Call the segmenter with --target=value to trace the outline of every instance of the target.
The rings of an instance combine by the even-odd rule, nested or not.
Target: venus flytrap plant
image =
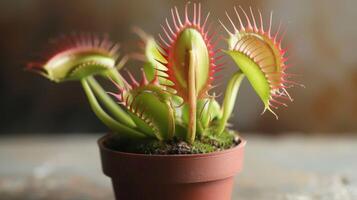
[[[44,63],[30,68],[35,70],[47,78],[57,83],[73,80],[80,81],[87,96],[90,104],[97,117],[121,138],[142,145],[149,145],[144,152],[154,152],[149,149],[163,145],[183,141],[187,142],[192,150],[186,153],[204,153],[228,148],[237,144],[236,134],[227,129],[227,123],[232,113],[242,80],[246,77],[264,104],[264,111],[268,110],[275,114],[272,109],[280,105],[287,105],[280,100],[292,100],[286,89],[298,84],[287,79],[291,76],[285,72],[288,68],[286,54],[287,50],[281,47],[282,36],[278,36],[280,28],[272,36],[272,14],[267,30],[264,26],[261,12],[259,11],[259,26],[250,7],[250,16],[240,7],[234,8],[239,24],[239,28],[227,14],[233,28],[232,32],[222,23],[228,34],[228,49],[216,49],[217,40],[214,33],[209,33],[208,23],[209,13],[203,17],[200,4],[193,3],[193,7],[187,2],[184,15],[180,15],[176,6],[171,11],[171,19],[166,19],[162,27],[163,35],[159,34],[160,42],[138,28],[134,29],[144,43],[143,53],[132,55],[144,61],[141,81],[136,80],[130,72],[127,73],[128,81],[123,77],[119,71],[126,62],[122,60],[118,62],[118,46],[104,39],[87,35],[65,38],[60,41],[62,45],[60,49]],[[215,94],[210,92],[214,87],[215,74],[223,68],[218,62],[225,54],[233,60],[240,70],[234,73],[228,82],[222,106],[215,99]],[[118,90],[108,94],[96,80],[94,76],[101,76],[112,81]],[[242,22],[241,14],[245,16],[246,24]],[[192,16],[188,13],[192,9]]]

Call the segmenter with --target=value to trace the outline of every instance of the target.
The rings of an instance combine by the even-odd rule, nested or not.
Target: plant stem
[[[218,129],[218,134],[220,134],[225,130],[227,122],[232,113],[235,103],[239,88],[244,77],[243,73],[237,72],[232,76],[232,77],[229,82],[226,90],[223,104],[222,109],[222,116],[219,122]]]
[[[189,52],[189,57],[188,78],[188,97],[189,117],[189,118],[187,139],[185,139],[191,144],[194,142],[196,134],[196,113],[197,107],[196,109],[197,104],[196,83],[196,70],[197,66],[195,66],[196,64],[196,60],[195,55],[191,49]]]
[[[114,131],[119,133],[121,136],[129,138],[134,138],[138,139],[147,137],[145,135],[137,131],[136,130],[121,124],[109,116],[101,107],[91,89],[86,78],[80,80],[89,102],[92,109],[98,118],[108,127]]]
[[[95,79],[94,77],[90,76],[86,78],[86,79],[90,86],[93,90],[95,94],[99,99],[99,100],[116,119],[125,125],[129,126],[130,127],[136,127],[135,123],[134,122],[126,112],[121,109],[119,105],[115,102],[109,96]]]

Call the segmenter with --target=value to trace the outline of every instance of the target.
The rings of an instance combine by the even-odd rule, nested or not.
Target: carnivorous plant
[[[232,113],[241,82],[246,77],[264,105],[264,111],[268,110],[276,116],[273,110],[280,106],[287,106],[286,101],[293,101],[286,89],[299,84],[288,79],[292,76],[286,72],[289,67],[287,63],[287,49],[282,48],[281,44],[285,32],[281,33],[281,23],[274,32],[271,14],[268,23],[264,23],[261,11],[255,12],[250,7],[248,13],[241,7],[234,7],[235,19],[232,19],[226,12],[231,28],[229,28],[220,21],[223,28],[227,31],[228,35],[224,40],[227,44],[227,48],[217,48],[217,43],[221,41],[215,32],[210,31],[209,18],[210,14],[202,15],[201,4],[187,3],[182,17],[176,7],[172,8],[170,20],[166,18],[162,26],[162,33],[158,35],[159,41],[136,27],[135,32],[139,35],[144,44],[143,52],[139,54],[134,54],[129,58],[139,58],[144,61],[141,78],[134,78],[130,72],[122,73],[127,56],[119,58],[119,46],[111,42],[105,37],[100,37],[89,34],[74,34],[62,37],[55,41],[53,54],[38,64],[30,64],[29,68],[57,83],[69,81],[77,81],[81,83],[90,105],[97,117],[110,129],[122,139],[135,142],[146,141],[155,141],[159,143],[169,143],[175,141],[184,141],[188,144],[196,147],[198,152],[208,152],[230,147],[235,142],[235,133],[227,128],[227,123]],[[223,66],[221,62],[222,57],[227,57],[233,60],[237,67],[237,71],[230,77],[224,96],[223,104],[219,104],[213,91],[216,76]],[[106,92],[97,80],[99,76],[109,80],[115,85],[116,91]]]

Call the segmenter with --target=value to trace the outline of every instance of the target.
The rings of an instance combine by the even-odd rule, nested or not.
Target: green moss
[[[194,154],[209,153],[213,152],[220,151],[231,148],[239,144],[239,137],[237,133],[232,131],[226,131],[219,135],[209,134],[204,136],[200,136],[196,138],[195,142],[191,145],[181,139],[175,138],[170,141],[162,142],[155,140],[128,141],[124,141],[120,139],[112,138],[108,144],[112,148],[119,151],[129,152],[133,153],[152,154],[159,154],[163,155],[172,154]]]

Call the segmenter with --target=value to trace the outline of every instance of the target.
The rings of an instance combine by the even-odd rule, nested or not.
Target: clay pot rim
[[[241,138],[240,139],[241,142],[236,146],[232,148],[226,149],[221,151],[217,151],[209,153],[189,154],[171,154],[167,155],[153,154],[146,154],[132,153],[119,151],[110,149],[104,144],[106,140],[110,137],[110,134],[105,134],[107,135],[102,136],[97,142],[101,149],[111,154],[115,154],[123,156],[133,157],[148,158],[198,158],[215,157],[224,154],[228,153],[244,148],[247,142],[247,141]]]

